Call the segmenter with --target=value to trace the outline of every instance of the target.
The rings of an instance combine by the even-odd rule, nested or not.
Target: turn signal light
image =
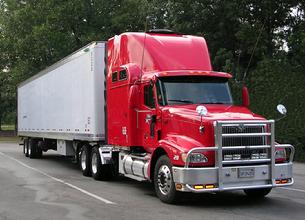
[[[202,185],[194,185],[194,188],[197,189],[203,189],[205,187]]]
[[[216,188],[214,184],[208,184],[204,185],[195,185],[193,186],[195,190],[196,189],[211,189]]]
[[[289,179],[284,179],[280,180],[276,180],[276,184],[285,184],[289,182]]]
[[[206,190],[207,189],[210,189],[215,188],[215,185],[213,184],[209,184],[205,185]]]
[[[176,189],[179,190],[181,190],[183,188],[182,184],[178,183],[176,185]]]

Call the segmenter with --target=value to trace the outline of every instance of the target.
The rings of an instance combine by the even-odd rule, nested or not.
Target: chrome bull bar
[[[174,171],[174,180],[185,180],[185,189],[182,191],[190,191],[198,193],[202,192],[215,191],[258,188],[267,188],[292,185],[294,181],[292,177],[292,163],[295,151],[293,146],[289,144],[275,144],[274,137],[274,120],[269,120],[267,121],[219,121],[214,123],[215,139],[215,147],[207,147],[193,148],[187,153],[185,165],[183,168],[173,167]],[[270,127],[270,132],[238,134],[230,134],[230,136],[266,136],[270,138],[269,144],[256,146],[236,146],[222,147],[222,138],[229,135],[222,133],[222,127],[227,126],[235,126],[240,124],[245,125],[265,125]],[[241,169],[244,167],[253,167],[263,173],[267,173],[267,181],[259,181],[251,183],[247,182],[242,183],[236,182],[236,185],[232,184],[227,185],[224,181],[224,177],[229,173],[230,174],[230,169]],[[228,150],[232,149],[236,150],[249,149],[270,149],[270,158],[262,159],[223,161],[223,149]],[[206,152],[209,151],[215,151],[215,167],[190,167],[190,158],[192,153],[197,152]],[[187,183],[187,179],[192,179],[187,172],[191,173],[195,176],[201,175],[200,172],[215,175],[215,187],[213,188],[194,189],[193,184]],[[285,163],[277,164],[275,162],[275,151],[279,148],[289,149],[289,157]],[[289,178],[290,181],[286,183],[277,184],[276,180],[285,176]],[[251,165],[251,163],[255,164],[259,163],[263,165]],[[239,164],[239,166],[231,166],[229,165]],[[186,176],[181,177],[182,175]],[[236,181],[238,181],[237,177]]]

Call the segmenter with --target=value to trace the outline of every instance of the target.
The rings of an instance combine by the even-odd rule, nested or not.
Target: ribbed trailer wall
[[[96,141],[105,139],[104,87],[105,75],[105,63],[106,43],[102,42],[94,42],[69,56],[31,78],[20,84],[18,88],[18,135],[23,136],[50,138],[68,140],[81,140]]]

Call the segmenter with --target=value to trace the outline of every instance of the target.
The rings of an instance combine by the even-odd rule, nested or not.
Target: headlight
[[[189,163],[206,163],[208,162],[208,158],[203,154],[202,153],[194,152],[195,153],[191,153],[189,159]],[[182,153],[181,156],[182,161],[185,162],[186,162],[187,157],[187,153]]]
[[[204,163],[208,162],[208,159],[204,154],[200,153],[191,153],[190,158],[190,163]]]

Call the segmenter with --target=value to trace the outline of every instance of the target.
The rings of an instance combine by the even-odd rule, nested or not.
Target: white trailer
[[[105,121],[104,107],[105,103],[104,97],[105,61],[105,43],[101,42],[94,42],[69,56],[29,79],[18,86],[18,135],[23,136],[48,138],[68,140],[76,140],[99,141],[105,139],[105,123],[100,123]]]
[[[105,141],[105,113],[104,109],[105,101],[104,95],[105,85],[105,72],[106,66],[105,62],[106,46],[106,42],[93,42],[27,80],[22,83],[18,86],[18,136],[57,140],[52,149],[57,150],[58,154],[70,156],[75,155],[74,148],[75,140],[84,141]],[[34,153],[29,149],[29,153]]]

